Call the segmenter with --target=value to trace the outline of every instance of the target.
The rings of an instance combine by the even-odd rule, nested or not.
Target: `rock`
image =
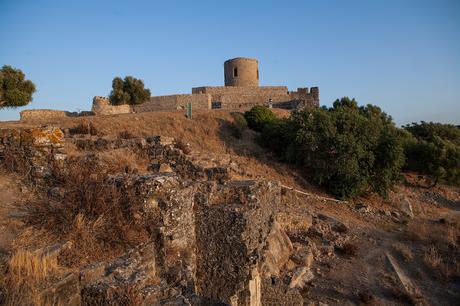
[[[169,173],[173,172],[172,168],[167,164],[163,163],[159,166],[158,172],[163,173]]]
[[[281,269],[286,263],[288,261],[293,249],[292,243],[286,233],[281,229],[280,225],[276,222],[274,222],[270,233],[267,239],[267,247],[263,255],[265,259],[262,269],[264,272],[265,276],[278,275]]]
[[[279,279],[277,278],[269,278],[263,280],[262,285],[262,298],[260,304],[255,304],[253,305],[266,306],[302,306],[304,302],[303,303],[303,298],[298,289],[294,288],[295,289],[290,288]]]
[[[296,288],[303,289],[307,283],[314,279],[314,275],[313,273],[309,268],[305,267],[299,267],[294,273],[294,274],[291,279],[291,281],[289,285],[289,288]]]
[[[297,267],[297,264],[292,260],[288,260],[288,261],[285,266],[286,269],[290,271],[291,270],[292,270]]]
[[[355,205],[355,209],[360,212],[365,213],[371,213],[371,210],[369,206],[363,203],[359,203]]]
[[[58,305],[77,306],[81,306],[80,287],[78,275],[74,273],[69,273],[61,279],[55,283],[54,283],[40,294],[40,302],[44,305]]]
[[[407,198],[408,197],[404,197],[399,203],[399,206],[402,213],[406,216],[413,219],[414,215],[411,203],[410,202]]]
[[[303,266],[310,268],[311,267],[314,260],[314,256],[311,248],[305,248],[301,250],[292,254],[291,259],[295,264]]]

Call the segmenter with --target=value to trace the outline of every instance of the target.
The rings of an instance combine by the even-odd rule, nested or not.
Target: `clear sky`
[[[460,124],[460,0],[386,0],[250,1],[102,1],[94,0],[54,1],[0,0],[0,65],[8,64],[21,69],[36,84],[37,90],[32,103],[21,109],[0,111],[0,120],[16,119],[20,110],[32,108],[49,108],[73,111],[90,110],[93,96],[109,94],[113,77],[131,75],[142,79],[153,95],[159,95],[191,92],[191,87],[210,85],[223,85],[223,61],[235,57],[254,57],[258,59],[261,85],[285,85],[290,88],[319,86],[321,104],[330,105],[336,98],[344,96],[355,97],[360,104],[377,104],[400,124],[423,120]]]

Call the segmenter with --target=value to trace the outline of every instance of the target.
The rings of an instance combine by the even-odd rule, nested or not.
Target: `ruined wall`
[[[52,175],[53,168],[55,164],[61,162],[65,159],[64,148],[64,134],[60,129],[51,127],[45,127],[43,128],[15,129],[0,129],[0,162],[5,162],[7,167],[15,171],[21,172],[27,176],[30,180],[38,184],[42,183]]]
[[[58,110],[42,109],[36,109],[32,110],[24,110],[20,112],[20,120],[23,121],[32,121],[39,120],[56,119],[68,117],[65,111]]]
[[[97,96],[96,95],[93,99],[92,112],[97,115],[110,115],[121,114],[132,113],[132,107],[129,105],[111,105],[109,99],[105,97]]]
[[[176,95],[159,96],[151,97],[149,101],[142,104],[134,106],[134,112],[139,112],[162,111],[168,111],[180,109],[185,109],[187,103],[192,103],[194,109],[210,109],[211,100],[209,95],[205,94],[180,94]]]
[[[63,150],[64,142],[72,143],[79,152],[78,157],[85,158],[97,152],[128,148],[149,158],[151,173],[140,175],[126,173],[112,176],[106,181],[123,191],[132,192],[139,196],[144,204],[138,217],[153,221],[152,240],[146,244],[137,246],[112,262],[95,263],[50,286],[44,293],[47,301],[65,300],[69,297],[76,301],[74,305],[86,304],[117,305],[115,291],[128,285],[135,285],[140,291],[140,297],[145,305],[219,305],[250,306],[273,305],[302,305],[302,300],[297,293],[282,282],[273,287],[270,273],[276,273],[290,256],[292,249],[289,239],[276,224],[274,207],[280,203],[281,187],[279,183],[259,180],[231,181],[229,173],[230,164],[220,166],[208,161],[201,163],[177,148],[173,138],[156,136],[125,139],[74,134],[70,131],[50,127],[34,129],[0,129],[0,163],[9,163],[8,156],[11,152],[20,157],[18,160],[32,166],[33,179],[43,179],[52,174],[57,161],[65,168],[67,158]],[[159,173],[160,168],[153,165],[168,163],[173,172]]]
[[[319,107],[319,88],[317,87],[313,87],[309,89],[307,88],[298,88],[297,91],[292,91],[288,93],[291,97],[292,101],[291,105],[289,105],[285,108],[292,108],[315,107]]]

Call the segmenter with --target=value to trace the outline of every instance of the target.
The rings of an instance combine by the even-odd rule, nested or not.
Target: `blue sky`
[[[16,119],[20,110],[32,108],[48,108],[70,110],[90,110],[93,95],[106,95],[110,92],[112,77],[130,75],[143,79],[154,95],[189,93],[192,86],[223,85],[223,62],[227,59],[240,56],[258,58],[261,85],[285,85],[290,88],[320,86],[321,105],[331,105],[336,98],[344,96],[355,97],[360,104],[377,104],[400,124],[423,120],[460,124],[460,1],[381,0],[265,1],[75,1],[54,1],[0,0],[0,65],[8,64],[21,69],[38,86],[33,102],[24,108],[12,110],[0,110],[0,120]]]

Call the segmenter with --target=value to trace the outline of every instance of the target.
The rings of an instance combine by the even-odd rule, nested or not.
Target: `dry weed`
[[[414,258],[414,256],[411,250],[407,245],[400,243],[394,243],[393,246],[393,248],[396,252],[398,254],[407,262],[412,261]]]
[[[432,268],[436,268],[442,263],[442,259],[438,251],[434,245],[431,245],[425,253],[424,256],[424,261],[428,266]]]
[[[50,279],[62,272],[59,267],[55,256],[43,256],[41,252],[37,251],[31,251],[24,249],[18,249],[9,259],[7,265],[7,272],[4,277],[3,281],[3,285],[5,289],[4,302],[2,305],[14,306],[12,305],[29,305],[40,306],[45,305],[43,301],[41,292],[47,285]]]
[[[146,218],[136,219],[135,215],[141,213],[142,202],[131,189],[124,189],[110,182],[108,178],[112,172],[96,157],[69,160],[68,165],[62,172],[56,173],[56,185],[64,191],[62,199],[56,200],[46,198],[28,202],[26,206],[25,223],[33,228],[44,230],[57,239],[65,241],[70,241],[76,246],[65,253],[60,260],[67,266],[74,266],[103,258],[112,258],[121,254],[126,248],[148,240],[152,224]]]
[[[71,135],[78,134],[87,134],[95,136],[96,135],[100,134],[97,129],[92,122],[82,121],[84,122],[81,122],[75,126],[69,129],[69,131]]]
[[[45,280],[49,275],[58,270],[57,260],[55,256],[43,256],[38,252],[33,252],[20,249],[15,252],[8,261],[8,273],[10,280],[17,284],[25,282],[39,282]]]

